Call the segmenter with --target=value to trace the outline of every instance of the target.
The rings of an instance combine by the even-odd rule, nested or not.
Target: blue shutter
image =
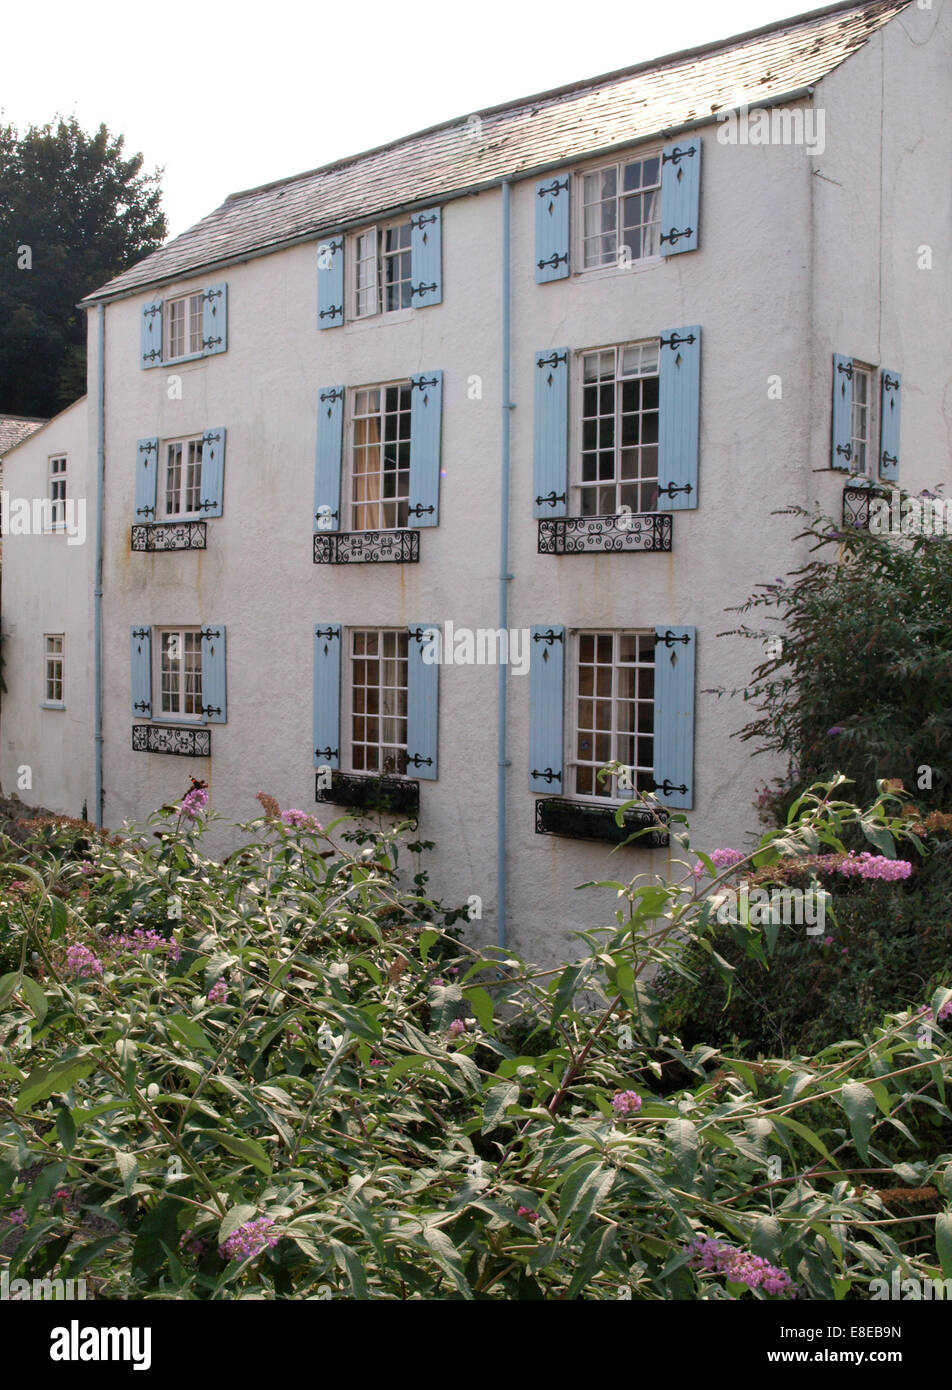
[[[217,427],[204,432],[202,443],[201,488],[200,508],[205,516],[221,516],[223,509],[223,477],[225,454],[226,432],[225,427]]]
[[[315,766],[328,766],[333,769],[340,768],[340,692],[341,670],[341,624],[325,622],[314,627],[313,731],[313,762]]]
[[[567,277],[569,273],[570,231],[570,174],[566,173],[542,181],[536,185],[536,283],[542,283]]]
[[[698,503],[699,406],[700,390],[700,326],[663,331],[659,340],[659,482],[657,510],[665,511],[697,508]]]
[[[208,722],[226,723],[226,632],[223,624],[209,624],[201,630],[202,684],[202,694],[203,712]]]
[[[832,431],[830,468],[849,471],[852,457],[852,358],[833,353]]]
[[[563,768],[563,695],[565,656],[565,627],[551,625],[546,627],[534,626],[530,629],[530,674],[529,691],[530,713],[529,746],[529,791],[559,795],[565,791]]]
[[[656,628],[654,699],[655,703],[654,748],[654,777],[656,793],[663,803],[673,808],[689,809],[693,804],[694,725],[696,631],[694,627],[665,626]]]
[[[157,480],[158,466],[158,437],[139,439],[137,445],[134,510],[133,524],[152,524],[156,519]]]
[[[438,715],[439,663],[435,660],[425,660],[424,656],[440,655],[442,650],[442,629],[437,623],[420,623],[408,629],[407,775],[427,780],[436,780],[438,775]]]
[[[340,510],[342,439],[345,389],[342,385],[320,390],[318,406],[314,514],[313,531],[336,531],[340,529]]]
[[[141,311],[141,368],[147,368],[162,364],[163,303],[160,299],[143,304]]]
[[[411,422],[409,524],[415,527],[438,526],[439,485],[440,481],[442,393],[442,370],[411,376]]]
[[[318,246],[318,329],[324,329],[342,325],[344,316],[344,243],[343,236],[321,242]]]
[[[152,719],[151,689],[151,626],[139,625],[131,628],[131,697],[133,718],[144,719]]]
[[[560,348],[535,354],[534,423],[533,516],[537,518],[563,517],[567,514],[568,438],[568,348]]]
[[[701,140],[697,136],[665,147],[662,153],[660,252],[666,256],[697,249],[699,242],[699,207]]]
[[[221,283],[211,286],[203,292],[203,354],[207,356],[225,352],[227,348],[227,283]]]
[[[881,381],[881,408],[880,461],[879,470],[880,478],[887,481],[899,482],[900,436],[900,413],[901,379],[900,374],[883,369]]]
[[[431,208],[410,217],[411,235],[411,304],[418,308],[440,303],[442,298],[441,237],[441,208]]]

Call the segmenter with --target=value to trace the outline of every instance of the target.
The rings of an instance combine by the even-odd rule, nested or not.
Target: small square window
[[[353,274],[352,299],[355,317],[365,317],[412,307],[412,272],[411,226],[409,220],[368,228],[353,237]]]
[[[573,511],[580,516],[617,516],[625,506],[636,514],[657,511],[659,428],[659,346],[657,340],[649,340],[580,353],[579,394],[579,431]]]
[[[164,361],[202,353],[203,348],[203,294],[199,292],[166,301],[164,307],[165,348]]]
[[[45,669],[45,704],[64,705],[64,676],[65,642],[64,634],[44,634]]]
[[[201,514],[201,492],[203,435],[179,440],[167,441],[162,448],[164,472],[159,489],[160,519],[168,520]]]
[[[200,718],[204,713],[202,686],[202,649],[200,629],[159,629],[158,634],[160,691],[159,710],[161,715],[173,718]]]
[[[638,792],[654,790],[654,707],[655,633],[582,631],[575,634],[573,704],[569,721],[570,746],[567,761],[568,776],[566,784],[569,794],[604,802],[622,802]],[[611,760],[628,767],[628,786],[621,785],[619,777],[599,779],[598,772]]]
[[[584,270],[635,262],[657,256],[660,250],[661,188],[661,154],[655,154],[615,163],[580,174],[581,236],[581,255],[578,262]]]

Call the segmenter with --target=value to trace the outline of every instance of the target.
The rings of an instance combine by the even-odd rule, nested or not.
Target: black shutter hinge
[[[201,298],[204,300],[210,301],[216,298],[222,297],[223,292],[220,288],[202,293]]]
[[[662,245],[666,240],[674,246],[679,239],[686,238],[692,236],[694,229],[688,228],[681,230],[672,227],[670,233],[661,233],[659,240]]]
[[[898,462],[898,457],[883,451],[881,458],[881,465],[888,465],[895,466]]]
[[[653,790],[667,796],[674,792],[686,795],[688,791],[687,786],[683,784],[679,785],[672,784],[667,778],[661,783],[653,782]]]
[[[662,165],[667,162],[671,162],[676,166],[682,158],[691,157],[695,155],[697,146],[693,145],[688,149],[682,150],[676,144],[673,150],[670,154],[662,152]]]
[[[564,492],[560,494],[555,494],[554,488],[547,496],[536,496],[534,505],[539,506],[548,505],[553,507],[560,503],[566,503],[566,495]]]
[[[321,510],[315,514],[315,519],[319,522],[326,520],[339,520],[339,510],[330,511],[329,504],[324,504]],[[330,528],[321,528],[325,530]]]
[[[655,641],[656,645],[663,643],[666,646],[670,648],[673,643],[682,643],[686,645],[690,642],[690,634],[685,634],[679,637],[675,636],[669,628],[663,635],[655,634]]]
[[[424,758],[419,754],[415,754],[411,756],[407,754],[405,758],[406,767],[412,765],[417,768],[421,766],[432,766],[434,760],[430,757]]]
[[[555,179],[551,184],[545,185],[541,185],[537,190],[537,196],[543,198],[550,195],[557,196],[562,191],[568,191],[569,185],[569,177],[567,176],[563,179]]]
[[[900,382],[898,378],[895,378],[886,373],[882,377],[883,390],[898,390],[900,386]]]
[[[853,363],[850,361],[845,365],[841,362],[837,364],[837,370],[842,373],[852,382],[853,376]]]
[[[438,214],[434,212],[430,214],[421,214],[416,217],[411,216],[410,221],[411,229],[417,227],[422,227],[429,224],[437,222],[438,218]]]
[[[147,516],[155,516],[155,508],[147,506],[136,509],[136,515]]]
[[[547,366],[551,366],[555,367],[561,363],[567,363],[567,352],[559,354],[554,352],[549,355],[538,359],[536,363],[537,367],[541,368]]]
[[[325,637],[332,640],[340,636],[340,627],[328,627],[327,629],[315,628],[315,638]]]
[[[436,281],[428,284],[422,282],[418,285],[410,285],[410,295],[421,295],[431,291],[436,291],[438,287]]]
[[[151,440],[147,442],[139,445],[139,452],[147,455],[152,452],[157,452],[157,440]],[[146,466],[148,462],[148,459],[146,459]]]
[[[220,715],[222,712],[220,707],[213,707],[209,705],[201,706],[201,713],[206,716],[213,714]]]
[[[139,639],[143,639],[149,637],[150,631],[148,628],[133,629],[132,636]]]
[[[844,445],[837,445],[836,450],[837,454],[843,455],[848,462],[851,460],[853,452],[851,443]]]
[[[693,487],[691,483],[687,483],[682,485],[676,485],[672,483],[664,486],[659,486],[657,490],[659,495],[663,494],[672,497],[679,493],[684,493],[689,494],[693,491]]]
[[[161,360],[162,354],[160,349],[153,349],[146,353],[143,354],[143,360],[154,360],[158,359]]]
[[[423,375],[416,377],[412,377],[410,381],[411,390],[415,388],[423,390],[431,386],[437,385],[439,381],[438,377],[429,378]],[[436,288],[435,285],[431,288]]]
[[[213,638],[217,638],[221,636],[220,630],[216,629],[215,630],[209,629],[200,629],[200,635],[202,639],[210,640]]]
[[[562,262],[568,263],[568,253],[553,253],[549,258],[540,260],[536,264],[539,269],[550,267],[554,269]]]
[[[203,349],[208,349],[214,346],[222,344],[223,339],[219,336],[215,337],[212,337],[202,340]]]
[[[564,633],[557,633],[550,627],[546,632],[533,634],[532,640],[535,642],[545,642],[549,647],[556,641],[563,642]]]
[[[150,714],[151,708],[151,701],[140,701],[134,703],[133,708],[138,711],[141,711],[145,714]]]
[[[319,318],[323,319],[326,317],[333,319],[338,316],[343,317],[343,305],[335,305],[328,309],[319,311]]]
[[[555,781],[561,782],[562,778],[562,773],[553,771],[551,768],[547,767],[543,772],[533,769],[531,775],[535,779],[543,781],[549,784]]]
[[[435,510],[434,505],[423,506],[423,504],[416,504],[408,507],[408,516],[422,516],[425,514],[433,514]]]
[[[660,347],[669,346],[673,349],[676,349],[683,344],[695,344],[696,338],[694,334],[683,336],[675,332],[668,338],[661,337],[659,340]]]
[[[339,758],[339,749],[329,747],[316,749],[314,751],[315,757],[334,758]]]
[[[320,402],[340,400],[343,401],[344,397],[344,388],[335,388],[330,390],[321,391],[319,397]]]
[[[425,639],[429,641],[433,641],[433,634],[441,635],[438,627],[424,628],[418,628],[408,630],[408,638],[417,642],[421,642]]]

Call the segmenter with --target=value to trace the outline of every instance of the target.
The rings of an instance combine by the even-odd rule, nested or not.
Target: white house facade
[[[90,514],[81,596],[70,596],[69,623],[84,623],[87,706],[69,712],[74,764],[42,761],[43,802],[118,825],[206,780],[215,809],[238,821],[257,814],[256,791],[330,820],[350,808],[387,805],[435,843],[430,887],[452,905],[474,900],[473,935],[548,960],[570,950],[570,932],[612,919],[612,890],[574,891],[584,881],[666,872],[672,853],[663,834],[616,851],[615,808],[641,789],[688,816],[698,846],[741,844],[755,827],[754,790],[779,769],[732,738],[748,711],[704,692],[748,682],[751,644],[724,636],[729,606],[803,560],[787,504],[843,511],[845,485],[932,487],[949,473],[948,416],[952,130],[934,115],[952,101],[951,9],[879,0],[837,6],[724,42],[465,118],[326,168],[232,197],[202,222],[90,297],[84,481]],[[16,661],[29,663],[53,611],[27,593],[49,556],[38,538],[3,557]],[[34,670],[19,676],[3,705],[3,786],[50,728]],[[38,480],[56,421],[10,455]],[[101,597],[95,500],[102,473]],[[600,780],[609,760],[627,772]]]

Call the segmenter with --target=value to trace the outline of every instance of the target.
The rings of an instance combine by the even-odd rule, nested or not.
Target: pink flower
[[[288,828],[301,829],[313,834],[323,834],[323,827],[316,818],[298,809],[289,809],[281,814],[282,821]]]
[[[228,990],[226,981],[223,976],[214,984],[208,992],[208,1002],[214,1004],[223,1004],[227,1001]]]
[[[642,1106],[642,1098],[633,1090],[617,1091],[612,1099],[611,1104],[617,1115],[622,1116],[636,1113]]]
[[[261,1217],[256,1220],[242,1224],[228,1236],[219,1248],[219,1254],[228,1260],[237,1258],[242,1260],[255,1257],[278,1243],[280,1236],[272,1231],[273,1223],[271,1218]]]
[[[834,941],[833,935],[827,934],[823,939],[823,945],[832,945]]]
[[[386,1066],[387,1064],[386,1059],[374,1058],[370,1058],[370,1066]]]
[[[783,1269],[772,1265],[761,1257],[755,1256],[746,1251],[708,1237],[696,1236],[686,1249],[690,1255],[689,1266],[693,1269],[724,1276],[734,1283],[746,1283],[751,1289],[760,1288],[770,1294],[796,1296],[797,1287]]]
[[[449,1032],[452,1037],[457,1037],[465,1031],[465,1022],[461,1019],[454,1019],[449,1026]]]
[[[525,1219],[528,1223],[533,1223],[539,1221],[539,1213],[530,1209],[525,1206],[519,1206],[517,1210],[517,1216]]]
[[[728,868],[742,861],[747,857],[743,852],[728,848],[714,849],[710,856],[716,868],[721,869]],[[694,865],[694,875],[699,878],[705,871],[704,866],[699,859]]]
[[[69,972],[80,977],[94,975],[103,976],[103,963],[87,946],[75,944],[68,948],[66,958],[66,967]]]
[[[194,788],[183,797],[180,808],[180,813],[188,818],[193,820],[197,818],[200,811],[204,809],[208,802],[208,791],[202,788]]]
[[[109,944],[116,952],[138,954],[144,952],[166,950],[170,959],[177,962],[181,956],[181,949],[175,938],[166,938],[153,929],[137,928],[130,934],[124,934],[111,939]]]

